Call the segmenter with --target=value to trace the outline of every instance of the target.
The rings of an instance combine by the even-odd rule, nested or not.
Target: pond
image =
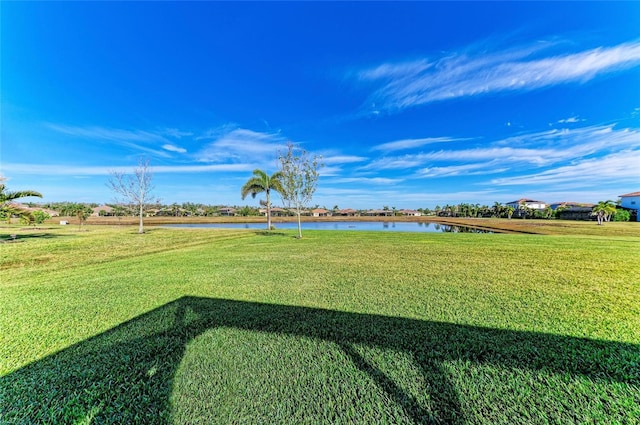
[[[336,230],[359,231],[380,231],[403,232],[428,232],[435,233],[439,232],[456,233],[496,233],[496,231],[464,226],[445,224],[434,222],[406,222],[354,221],[355,222],[343,221],[336,222],[330,221],[323,222],[302,222],[302,230]],[[174,224],[163,226],[166,227],[209,228],[246,229],[264,230],[267,223],[252,222],[254,223],[214,223]],[[282,223],[272,223],[275,228],[280,230],[285,229],[297,229],[297,222],[284,222]]]

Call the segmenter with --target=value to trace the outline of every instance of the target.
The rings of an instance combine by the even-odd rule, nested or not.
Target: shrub
[[[32,212],[35,224],[42,224],[43,222],[51,217],[49,214],[43,211],[39,210]]]
[[[629,211],[621,209],[617,209],[616,212],[613,217],[613,221],[622,222],[626,222],[630,220],[630,215]]]

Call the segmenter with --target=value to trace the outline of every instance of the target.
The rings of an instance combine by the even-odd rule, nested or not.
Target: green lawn
[[[624,236],[481,234],[442,234],[306,231],[301,241],[291,231],[266,233],[238,230],[154,228],[140,236],[132,226],[89,227],[87,231],[55,227],[34,230],[0,229],[0,239],[17,232],[18,241],[0,243],[0,423],[490,423],[640,423],[640,238]]]

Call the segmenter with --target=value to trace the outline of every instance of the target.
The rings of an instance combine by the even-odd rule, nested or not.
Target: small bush
[[[614,215],[612,219],[612,221],[621,222],[626,222],[630,221],[630,215],[629,211],[620,209],[618,209]]]
[[[40,224],[44,223],[44,221],[52,217],[47,213],[43,211],[39,210],[37,210],[32,213],[34,220],[36,224]]]

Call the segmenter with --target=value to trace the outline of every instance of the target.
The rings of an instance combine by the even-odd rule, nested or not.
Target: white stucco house
[[[521,206],[533,209],[542,210],[548,206],[545,202],[523,198],[518,200],[506,203],[506,206],[514,208],[516,211]]]
[[[640,192],[633,192],[627,194],[619,195],[621,201],[620,204],[621,207],[633,210],[636,210],[637,221],[640,221],[640,214],[637,213],[640,208]]]
[[[325,217],[332,216],[332,212],[328,210],[321,208],[316,208],[311,211],[313,217]]]

